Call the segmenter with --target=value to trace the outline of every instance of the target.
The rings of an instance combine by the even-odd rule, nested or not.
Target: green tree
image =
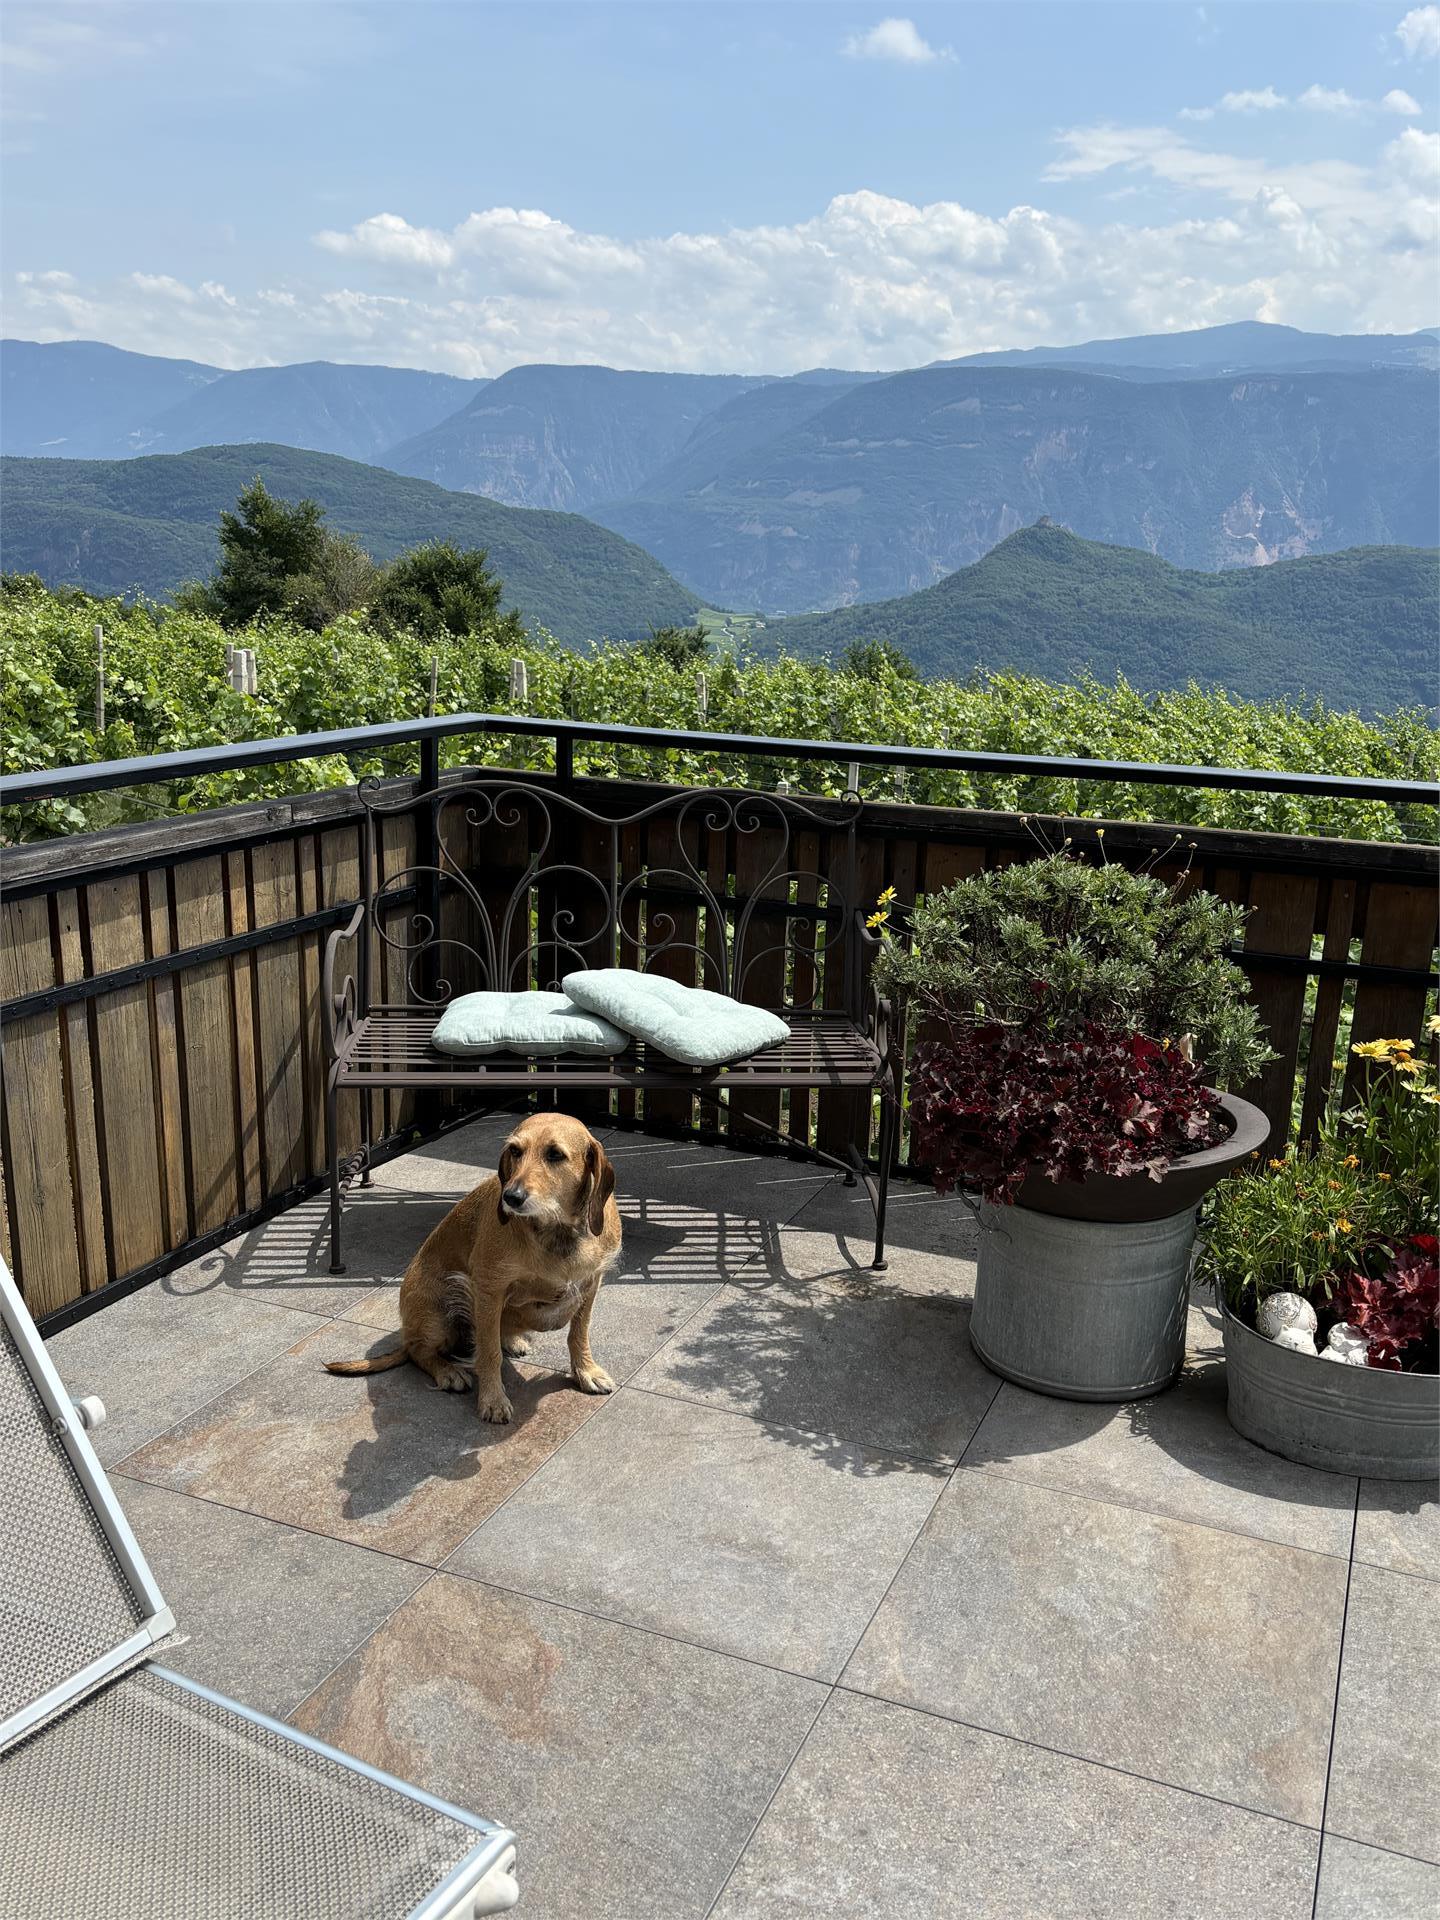
[[[501,613],[502,582],[488,567],[484,548],[459,549],[449,541],[435,541],[417,547],[400,557],[381,575],[373,606],[383,629],[407,629],[431,641],[486,633],[519,644],[525,637],[518,613]]]
[[[210,614],[228,628],[240,627],[262,616],[283,614],[290,608],[294,581],[313,573],[321,565],[326,539],[323,507],[307,498],[293,504],[271,495],[258,475],[240,494],[235,511],[223,511],[219,524],[220,562],[209,582],[185,589],[178,602],[189,611]]]
[[[888,674],[902,680],[917,681],[920,676],[914,663],[902,649],[887,640],[854,640],[844,648],[838,663],[840,669],[878,683]]]
[[[383,575],[355,537],[322,530],[321,547],[310,570],[286,581],[287,610],[301,625],[318,632],[343,615],[359,612],[369,606]]]
[[[710,655],[710,642],[703,627],[685,628],[672,625],[657,628],[652,626],[648,638],[637,648],[641,653],[656,657],[675,669],[700,666]]]

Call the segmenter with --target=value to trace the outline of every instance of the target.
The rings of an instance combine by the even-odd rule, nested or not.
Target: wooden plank
[[[817,910],[817,918],[807,923],[804,919],[792,923],[789,994],[791,1003],[799,1012],[815,1008],[821,987],[817,954],[823,950],[822,923],[818,920],[820,836],[817,831],[796,832],[792,847],[792,863],[797,876],[793,888],[795,906]],[[809,1146],[814,1102],[812,1089],[791,1088],[784,1097],[785,1133],[799,1146]]]
[[[239,1148],[244,1132],[256,1128],[254,1100],[237,1106],[235,1074],[236,1008],[232,1000],[230,962],[215,960],[185,970],[177,977],[181,1075],[190,1188],[189,1211],[194,1233],[201,1236],[226,1224],[247,1204],[242,1196]],[[200,945],[227,936],[224,866],[220,855],[185,861],[172,870],[171,885],[177,926],[189,942]],[[247,1012],[247,1030],[254,1017]]]
[[[1309,1033],[1299,1137],[1307,1142],[1316,1138],[1336,1078],[1335,1053],[1346,980],[1338,975],[1319,979]],[[1357,894],[1356,879],[1339,876],[1327,883],[1328,898],[1321,897],[1325,926],[1322,959],[1336,964],[1348,960]],[[1344,1061],[1338,1070],[1343,1077]]]
[[[650,898],[646,901],[646,972],[689,986],[699,984],[699,918],[696,906]],[[673,817],[661,814],[646,824],[647,883],[655,889],[677,889],[688,883],[681,857],[678,824]],[[664,1129],[689,1129],[695,1122],[695,1100],[685,1093],[646,1093],[645,1112],[647,1120]],[[698,831],[692,846],[692,859],[698,850]],[[698,1116],[703,1120],[713,1120],[712,1112]]]
[[[787,922],[784,915],[765,911],[763,905],[751,913],[735,957],[734,996],[748,1003],[774,1008],[783,1001],[787,969],[785,943]],[[785,829],[763,823],[774,814],[762,805],[753,817],[761,822],[753,831],[743,830],[747,815],[742,801],[735,836],[735,882],[737,925],[752,901],[788,903],[788,883],[782,878],[766,878],[776,863],[788,864]],[[778,1130],[781,1121],[779,1090],[731,1094],[729,1105],[729,1131],[741,1138],[760,1129]]]
[[[1437,935],[1437,896],[1433,887],[1402,885],[1372,880],[1365,903],[1361,963],[1427,971],[1434,966]],[[1379,1038],[1405,1038],[1420,1041],[1428,990],[1424,985],[1360,980],[1356,987],[1351,1046]],[[1352,1052],[1348,1062],[1345,1086],[1347,1100],[1358,1093],[1364,1065]]]
[[[66,1079],[65,1094],[70,1130],[71,1171],[81,1272],[86,1293],[102,1286],[111,1278],[106,1236],[104,1186],[96,1124],[96,1107],[88,1010],[82,1001],[62,1009],[61,1026]],[[67,983],[87,978],[79,895],[76,889],[65,889],[56,896],[53,909],[60,979]]]
[[[1251,991],[1262,1028],[1277,1056],[1242,1093],[1260,1106],[1270,1119],[1273,1143],[1282,1143],[1289,1137],[1306,986],[1304,973],[1261,966],[1247,967]],[[1245,950],[1310,957],[1315,928],[1319,882],[1312,876],[1258,873],[1251,875],[1249,897],[1251,916],[1245,927]]]
[[[359,902],[360,882],[360,830],[358,826],[326,831],[320,838],[319,884],[322,907],[350,907]],[[359,1147],[361,1102],[370,1097],[368,1093],[351,1091],[343,1095],[337,1103],[337,1130],[341,1158],[354,1154]],[[336,982],[337,990],[347,975],[355,974],[365,933],[363,928],[353,941],[342,944],[338,957]]]
[[[152,984],[155,1083],[159,1099],[157,1115],[162,1202],[169,1248],[182,1246],[191,1235],[178,1024],[176,975],[161,975]],[[145,905],[149,950],[155,958],[173,952],[168,875],[158,868],[145,875]]]
[[[255,968],[263,1185],[266,1198],[291,1186],[304,1177],[306,1123],[300,1023],[300,984],[298,942],[292,938],[273,942],[255,950]],[[287,840],[264,843],[251,849],[251,890],[256,927],[271,926],[295,918],[297,894],[293,844]]]
[[[12,1251],[17,1282],[33,1315],[52,1312],[80,1297],[85,1285],[73,1198],[60,1023],[53,1012],[17,1022],[4,1030],[4,1133]],[[0,946],[0,988],[7,999],[51,986],[55,978],[48,899],[38,896],[7,903],[3,912],[4,939]]]
[[[302,1042],[302,1065],[307,1123],[305,1138],[305,1163],[307,1175],[325,1169],[324,1126],[325,1055],[321,1019],[321,977],[325,931],[304,936],[300,942],[300,974]],[[306,834],[296,841],[298,909],[302,917],[318,912],[320,901],[318,835]]]
[[[969,877],[985,869],[985,848],[931,841],[922,845],[920,868],[920,884],[924,897],[933,897],[960,879]]]
[[[261,1144],[262,1125],[256,1028],[255,961],[253,951],[234,955],[228,971],[228,991],[232,1010],[233,1080],[237,1102],[235,1130],[237,1179],[243,1208],[257,1208],[264,1193]],[[228,931],[233,935],[253,930],[246,853],[238,851],[225,857],[221,903]]]
[[[154,1068],[151,985],[143,983],[101,996],[93,1004],[95,1064],[112,1256],[116,1278],[149,1264],[168,1249],[157,1120],[159,1101]],[[92,970],[98,974],[146,959],[144,910],[138,876],[92,881],[85,890]]]

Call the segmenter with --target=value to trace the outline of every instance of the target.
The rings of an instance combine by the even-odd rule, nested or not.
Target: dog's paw
[[[593,1366],[588,1369],[575,1372],[573,1376],[576,1384],[581,1391],[591,1394],[605,1395],[615,1391],[616,1382],[599,1366]]]
[[[441,1364],[435,1370],[433,1376],[437,1385],[441,1390],[452,1393],[465,1392],[473,1385],[473,1376],[462,1367],[454,1364]]]
[[[503,1352],[509,1357],[518,1358],[525,1356],[530,1352],[531,1344],[528,1338],[522,1334],[510,1334],[502,1337],[501,1343]]]
[[[489,1398],[482,1397],[477,1407],[482,1421],[494,1424],[509,1424],[513,1415],[513,1406],[508,1396],[501,1392]]]

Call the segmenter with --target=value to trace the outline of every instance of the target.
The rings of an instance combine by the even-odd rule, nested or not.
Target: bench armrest
[[[342,943],[355,940],[366,918],[365,903],[359,903],[348,922],[332,930],[326,941],[321,984],[321,1006],[326,1055],[332,1063],[338,1059],[358,1020],[357,990],[353,972],[338,980],[339,950]]]

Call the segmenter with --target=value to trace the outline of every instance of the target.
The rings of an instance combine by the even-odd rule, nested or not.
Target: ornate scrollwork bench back
[[[793,1043],[727,1071],[732,1092],[745,1084],[866,1088],[896,1079],[894,1049],[884,1012],[866,986],[869,902],[856,899],[859,796],[818,804],[771,793],[703,788],[675,790],[623,814],[599,810],[571,791],[511,773],[483,773],[451,779],[430,793],[367,780],[358,789],[364,810],[360,905],[327,944],[322,992],[328,1049],[327,1140],[335,1134],[334,1097],[339,1085],[457,1085],[472,1076],[494,1090],[640,1085],[712,1098],[720,1080],[634,1050],[616,1062],[510,1062],[467,1062],[436,1053],[428,1039],[444,1005],[459,992],[558,988],[566,973],[586,968],[628,965],[765,1006],[788,1019]],[[882,1185],[875,1191],[861,1151],[827,1159],[868,1180],[881,1225],[890,1141],[882,1113]],[[338,1184],[366,1164],[368,1141],[343,1171],[332,1142],[332,1219],[338,1268]],[[340,977],[340,955],[353,947],[353,973]]]

